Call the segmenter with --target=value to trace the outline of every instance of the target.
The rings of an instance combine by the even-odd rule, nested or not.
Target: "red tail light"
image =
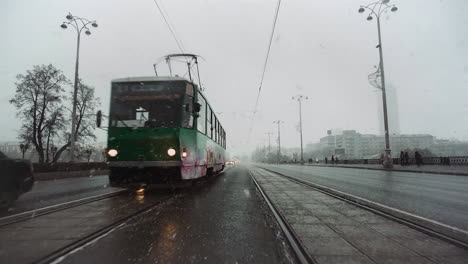
[[[188,156],[188,153],[186,148],[184,148],[186,147],[182,148],[182,158],[184,158]]]

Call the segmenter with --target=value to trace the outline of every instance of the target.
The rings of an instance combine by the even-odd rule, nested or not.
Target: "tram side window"
[[[207,106],[207,136],[210,138],[212,138],[212,112],[211,107]]]
[[[218,130],[217,128],[218,122],[216,117],[213,112],[213,116],[214,122],[213,121],[214,127],[214,132],[213,130],[214,136],[214,141],[217,142],[218,142],[218,136],[217,132]]]
[[[219,139],[219,144],[222,146],[223,141],[222,134],[223,129],[221,125],[219,125],[219,135],[220,141]]]
[[[226,144],[225,132],[223,128],[223,148],[227,147],[226,146],[225,144]]]
[[[206,102],[202,95],[199,92],[198,94],[198,103],[201,105],[199,115],[197,119],[197,128],[201,133],[206,134],[206,123],[207,119],[206,112]]]
[[[220,128],[220,145],[223,146],[223,129],[221,125]]]
[[[186,95],[184,101],[183,108],[183,122],[182,127],[187,128],[193,128],[193,99],[194,101],[193,96]]]

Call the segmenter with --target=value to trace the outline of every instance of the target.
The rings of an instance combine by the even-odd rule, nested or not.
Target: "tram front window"
[[[169,127],[180,127],[181,124],[182,111],[185,111],[184,105],[186,88],[185,82],[153,82],[149,83],[114,83],[112,89],[113,89],[110,116],[110,127],[128,127],[133,128],[144,127],[148,128]]]

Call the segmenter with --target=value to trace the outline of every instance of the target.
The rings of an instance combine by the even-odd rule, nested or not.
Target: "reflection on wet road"
[[[256,190],[245,168],[236,167],[219,176],[192,188],[183,196],[173,200],[162,207],[153,210],[116,230],[98,242],[83,249],[67,257],[62,263],[95,263],[105,261],[109,263],[190,263],[204,262],[211,263],[275,263],[288,262],[282,240],[276,236],[267,217],[259,197],[255,194]]]
[[[45,258],[54,252],[70,245],[79,240],[119,224],[130,216],[138,212],[147,208],[151,208],[156,204],[168,197],[172,197],[171,193],[163,192],[145,196],[127,193],[65,209],[15,223],[0,227],[0,263],[31,263]]]

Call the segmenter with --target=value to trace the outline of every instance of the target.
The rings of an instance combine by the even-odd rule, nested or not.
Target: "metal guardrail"
[[[444,166],[449,165],[447,166],[454,165],[468,165],[468,156],[457,156],[453,157],[423,157],[423,161],[422,164],[427,165],[439,165]],[[380,164],[382,163],[380,159],[344,159],[342,160],[334,161],[334,163],[331,162],[331,160],[328,160],[327,164]],[[416,163],[415,158],[409,158],[407,162],[404,163],[407,165],[415,165]],[[393,164],[399,164],[401,163],[399,158],[393,158]],[[325,164],[325,160],[321,160],[317,163]],[[316,163],[311,160],[309,160],[309,163]]]

